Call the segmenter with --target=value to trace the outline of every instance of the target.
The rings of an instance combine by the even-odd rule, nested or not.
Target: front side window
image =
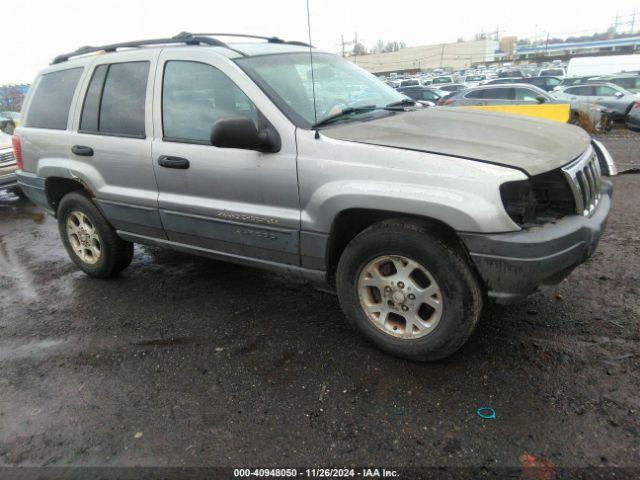
[[[29,127],[62,130],[66,130],[71,103],[75,90],[83,70],[82,68],[73,68],[42,75],[30,104],[26,119],[25,126]]]
[[[608,86],[596,86],[596,95],[599,96],[605,96],[610,97],[615,96],[617,92],[618,91],[613,88]]]
[[[515,88],[515,99],[519,101],[533,102],[537,102],[537,97],[540,96],[538,93],[532,90],[524,88]]]
[[[145,138],[145,109],[146,93],[150,64],[146,61],[100,65],[95,69],[84,101],[80,125],[81,132],[141,138]]]
[[[189,61],[170,61],[165,64],[163,83],[162,100],[163,134],[165,140],[175,140],[209,144],[213,124],[220,119],[243,117],[249,118],[258,126],[258,110],[248,97],[220,70],[208,64]]]
[[[330,116],[337,114],[350,108],[362,106],[383,108],[387,105],[407,98],[366,71],[336,55],[321,53],[313,53],[313,73],[312,73],[309,53],[287,53],[238,58],[235,62],[252,78],[293,123],[300,127],[308,128]]]

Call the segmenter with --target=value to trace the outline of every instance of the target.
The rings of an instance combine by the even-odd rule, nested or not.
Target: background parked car
[[[561,88],[553,92],[553,96],[557,99],[571,102],[572,106],[581,103],[594,103],[612,110],[614,116],[614,120],[624,120],[634,104],[640,102],[640,96],[611,83],[591,83],[587,84]]]
[[[640,103],[635,103],[629,112],[627,117],[626,124],[629,129],[636,130],[640,130]]]
[[[596,82],[600,83],[603,82],[612,83],[629,91],[633,93],[640,93],[640,75],[634,74],[623,74],[619,75],[614,75],[602,76],[591,79],[588,83]]]
[[[524,77],[524,75],[521,70],[511,69],[507,70],[504,70],[500,72],[498,72],[498,77],[502,78],[519,77]]]
[[[21,116],[19,112],[7,111],[0,111],[0,120],[2,129],[6,134],[12,135],[14,130],[20,125]]]
[[[431,85],[439,85],[450,84],[454,83],[454,80],[452,76],[437,76],[439,77],[434,77],[432,80]]]
[[[0,189],[4,189],[9,188],[15,193],[21,196],[22,192],[17,183],[17,179],[15,173],[17,169],[17,164],[14,155],[12,145],[12,136],[5,132],[9,119],[5,117],[0,117]]]
[[[452,84],[442,85],[438,87],[441,91],[449,92],[449,93],[462,91],[467,89],[469,87],[465,84],[459,83],[454,83],[456,84]]]
[[[487,76],[483,74],[479,75],[475,74],[477,75],[467,75],[465,76],[463,81],[468,87],[472,87],[477,86],[486,81],[487,80]]]
[[[407,79],[401,81],[399,86],[402,87],[414,86],[418,86],[420,85],[420,81],[417,79]]]
[[[562,87],[569,86],[578,85],[587,83],[593,79],[598,77],[598,75],[588,75],[586,76],[581,76],[567,77],[563,78],[561,82],[555,89]]]
[[[557,103],[557,101],[546,92],[539,88],[532,85],[522,84],[507,84],[503,85],[484,85],[468,89],[450,96],[441,104],[452,106],[467,106],[500,105],[536,104],[545,103]]]
[[[535,77],[526,77],[520,80],[523,82],[531,84],[548,92],[552,91],[556,87],[562,82],[562,78],[551,76],[537,76]]]
[[[446,92],[438,91],[433,89],[422,86],[412,86],[410,87],[403,87],[396,89],[401,93],[405,94],[412,99],[421,103],[428,102],[435,104],[448,93]]]
[[[485,82],[482,84],[485,85],[504,84],[521,83],[524,81],[523,77],[500,77],[498,78],[492,79]]]
[[[554,68],[545,68],[541,69],[537,72],[537,76],[542,77],[546,76],[557,77],[564,77],[566,76],[566,72],[564,68],[556,67],[552,67]]]

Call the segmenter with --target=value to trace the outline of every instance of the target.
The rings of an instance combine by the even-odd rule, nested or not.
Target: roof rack
[[[229,37],[248,38],[265,40],[269,43],[276,43],[294,45],[308,47],[312,46],[307,43],[302,42],[298,41],[286,41],[278,37],[273,36],[271,37],[247,34],[227,33],[195,33],[183,32],[175,37],[187,36],[210,37]]]
[[[105,52],[110,53],[125,48],[137,48],[146,46],[183,43],[189,45],[203,45],[223,47],[235,52],[246,57],[245,53],[231,47],[220,40],[210,37],[219,36],[236,37],[260,39],[265,40],[269,43],[277,43],[304,46],[309,47],[306,43],[294,41],[285,41],[277,37],[269,37],[253,35],[226,33],[216,33],[194,34],[187,32],[182,32],[175,36],[170,38],[149,39],[144,40],[125,42],[100,46],[83,46],[72,52],[59,55],[53,59],[52,64],[58,64],[67,61],[74,57],[99,52]]]

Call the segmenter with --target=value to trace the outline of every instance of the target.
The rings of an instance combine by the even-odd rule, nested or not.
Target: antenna
[[[318,124],[317,115],[316,103],[315,84],[314,71],[313,60],[312,47],[311,34],[310,11],[309,0],[306,0],[307,14],[308,31],[309,41],[309,50],[311,71],[312,87],[313,102],[314,114],[314,124]],[[318,132],[316,129],[316,138],[320,138]]]

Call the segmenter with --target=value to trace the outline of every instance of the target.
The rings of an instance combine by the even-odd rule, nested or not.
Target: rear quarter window
[[[43,74],[38,82],[25,119],[25,126],[29,127],[62,130],[66,130],[71,103],[83,69],[80,67]]]

